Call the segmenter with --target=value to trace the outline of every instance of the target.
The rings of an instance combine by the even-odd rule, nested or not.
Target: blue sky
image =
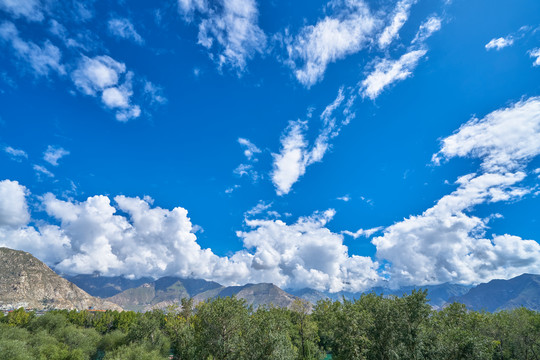
[[[61,272],[133,276],[192,276],[233,284],[266,281],[285,287],[359,291],[375,285],[474,283],[540,271],[539,193],[540,161],[540,2],[512,1],[334,0],[328,1],[182,0],[157,3],[88,1],[0,0],[0,245],[29,251]]]

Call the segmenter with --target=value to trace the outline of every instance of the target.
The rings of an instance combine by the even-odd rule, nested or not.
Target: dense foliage
[[[184,299],[180,306],[171,307],[166,311],[139,313],[130,312],[52,311],[40,316],[20,309],[0,317],[0,360],[53,359],[57,360],[80,359],[126,360],[183,359],[348,359],[441,359],[445,360],[464,359],[540,359],[540,313],[522,308],[494,313],[468,311],[462,304],[454,303],[439,311],[433,311],[427,303],[426,292],[418,291],[403,297],[384,297],[369,293],[354,301],[321,301],[313,308],[307,303],[298,301],[289,309],[263,307],[253,310],[243,300],[229,297],[205,302],[194,307],[191,300]]]

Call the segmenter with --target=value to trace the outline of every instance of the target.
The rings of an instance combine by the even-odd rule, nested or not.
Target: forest
[[[314,359],[442,359],[446,360],[469,359],[540,359],[540,313],[521,308],[493,313],[469,311],[462,304],[454,303],[437,312],[428,306],[427,291],[414,291],[409,295],[398,297],[386,297],[368,293],[353,301],[339,301],[321,300],[314,306],[298,299],[290,309],[271,307],[260,307],[256,309],[246,305],[245,301],[234,297],[218,298],[194,305],[191,299],[183,299],[181,305],[145,313],[106,311],[79,311],[53,310],[41,315],[21,309],[0,316],[0,360],[52,359],[57,360],[86,360],[229,359],[297,359],[301,360]]]

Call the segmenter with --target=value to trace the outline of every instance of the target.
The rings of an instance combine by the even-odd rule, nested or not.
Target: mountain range
[[[119,305],[90,295],[72,283],[58,275],[46,265],[27,252],[19,251],[1,247],[0,252],[0,310],[8,310],[21,307],[39,310],[54,309],[76,309],[80,310],[93,308],[107,310],[123,310]]]
[[[0,247],[0,310],[22,307],[37,309],[85,309],[92,308],[101,309],[145,311],[156,309],[163,309],[173,304],[179,303],[182,298],[193,298],[195,304],[210,299],[234,295],[255,308],[265,304],[288,308],[296,299],[304,299],[313,304],[322,299],[337,300],[358,298],[363,294],[347,292],[330,293],[308,288],[283,290],[273,284],[268,283],[250,284],[239,286],[223,286],[215,282],[198,279],[174,277],[129,279],[121,276],[110,277],[93,274],[61,277],[46,265],[28,253]],[[427,289],[430,303],[433,308],[439,309],[452,302],[459,302],[474,310],[498,311],[523,306],[532,310],[540,311],[540,275],[524,274],[508,280],[495,280],[475,286],[467,286],[449,283],[419,287],[410,286],[393,289],[378,287],[366,291],[385,296],[401,296],[415,289]]]

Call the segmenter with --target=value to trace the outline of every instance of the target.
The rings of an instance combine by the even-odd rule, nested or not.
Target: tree
[[[231,359],[244,359],[245,337],[249,320],[249,311],[244,300],[233,297],[218,298],[201,303],[197,308],[197,312],[193,320],[198,358],[203,359],[210,357],[220,360]]]
[[[311,304],[306,301],[301,299],[296,299],[291,306],[291,321],[293,325],[292,340],[298,351],[297,359],[305,360],[318,359],[322,357],[323,353],[318,345],[319,339],[318,334],[317,323],[310,317]]]
[[[291,330],[292,324],[290,321],[287,310],[273,307],[268,308],[260,306],[255,313],[253,313],[249,322],[248,330],[246,336],[246,359],[253,360],[273,359],[278,360],[293,360],[296,356],[295,351],[289,334]]]

